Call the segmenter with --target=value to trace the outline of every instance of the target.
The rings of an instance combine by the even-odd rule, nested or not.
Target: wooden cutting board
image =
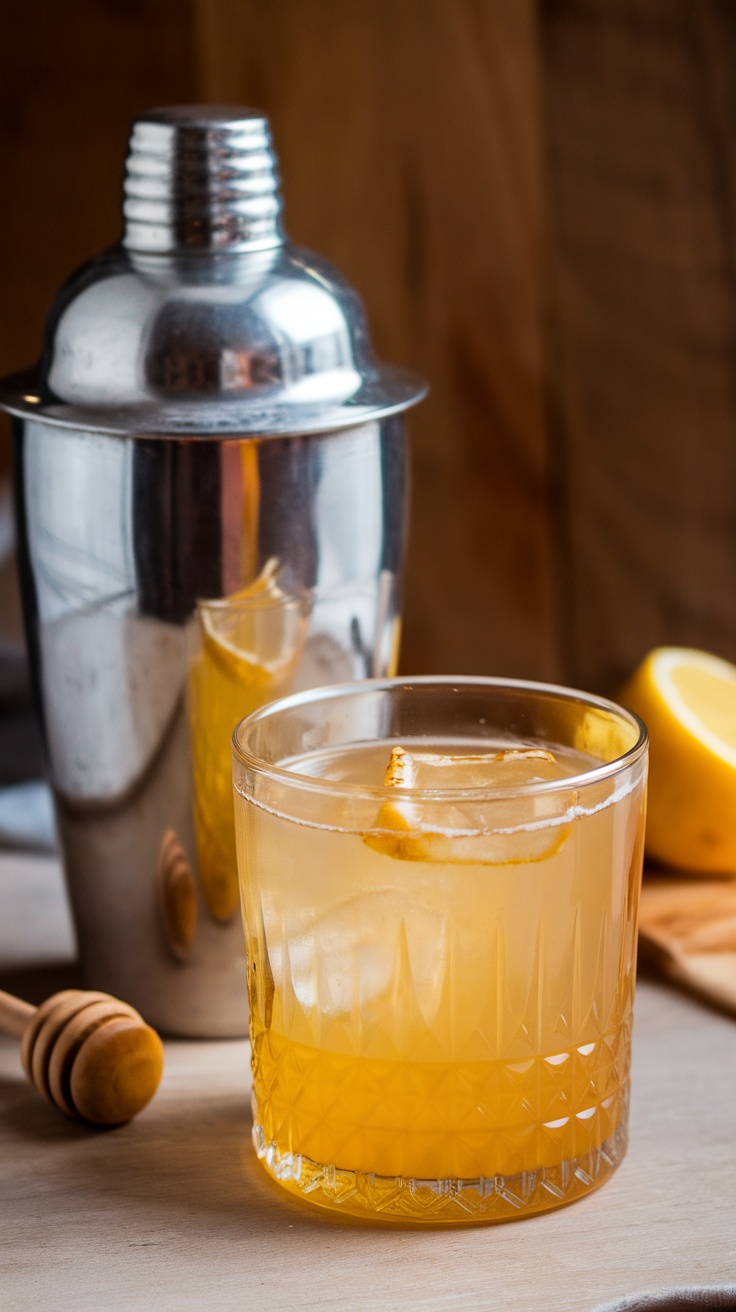
[[[736,879],[696,879],[645,873],[640,910],[639,938],[641,955],[652,962],[669,977],[736,1015]]]

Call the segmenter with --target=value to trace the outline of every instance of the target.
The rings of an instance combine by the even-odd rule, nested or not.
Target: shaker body
[[[342,680],[393,673],[397,644],[406,519],[406,452],[403,414],[394,415],[335,432],[273,437],[116,436],[20,416],[14,418],[19,551],[28,643],[80,953],[88,985],[122,996],[168,1034],[223,1037],[247,1032],[242,932],[237,915],[223,923],[211,915],[198,878],[193,818],[191,735],[187,704],[188,665],[198,601],[228,597],[248,584],[268,560],[277,560],[285,586],[306,599],[305,636],[290,684],[294,690]],[[185,961],[172,954],[161,915],[157,881],[163,845],[172,830],[194,874],[198,900],[197,931]]]
[[[405,530],[406,474],[403,415],[427,390],[421,378],[375,358],[361,298],[328,261],[289,242],[283,227],[277,165],[267,121],[259,111],[230,106],[175,106],[143,113],[132,124],[125,172],[122,240],[78,269],[58,292],[47,319],[41,358],[35,366],[0,382],[0,405],[14,416],[19,557],[28,643],[83,971],[89,985],[121,995],[167,1033],[221,1037],[245,1033],[247,1022],[242,936],[238,921],[229,736],[234,724],[257,704],[293,689],[394,672]]]

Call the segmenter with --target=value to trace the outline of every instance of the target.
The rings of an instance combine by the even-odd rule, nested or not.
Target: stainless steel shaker
[[[3,381],[0,402],[13,415],[20,570],[30,656],[86,983],[124,997],[167,1033],[195,1036],[238,1036],[247,1026],[242,932],[236,915],[224,922],[211,915],[197,878],[190,737],[187,707],[188,636],[197,604],[245,590],[269,561],[278,561],[284,588],[306,600],[306,629],[292,683],[297,688],[389,671],[398,625],[406,514],[405,412],[425,390],[417,377],[374,361],[359,298],[329,264],[285,240],[269,125],[259,112],[217,107],[179,107],[144,113],[133,125],[124,186],[122,242],[81,267],[63,288],[50,312],[39,366]],[[193,881],[197,927],[184,953],[169,931],[161,898],[162,860],[177,899],[177,871]]]

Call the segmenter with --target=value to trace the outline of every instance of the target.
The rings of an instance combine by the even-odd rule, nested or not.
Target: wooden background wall
[[[725,0],[546,0],[543,16],[549,221],[555,283],[549,353],[549,378],[562,499],[565,666],[578,683],[614,688],[648,648],[662,642],[698,646],[736,660],[736,7]]]
[[[725,0],[349,0],[73,0],[61,7],[36,0],[5,0],[0,65],[0,160],[5,191],[0,213],[0,369],[5,373],[36,356],[43,314],[53,291],[74,264],[117,237],[120,173],[129,119],[142,106],[188,100],[247,102],[269,112],[281,161],[290,234],[338,263],[364,296],[380,354],[424,372],[433,390],[413,421],[414,495],[403,661],[404,670],[514,674],[561,679],[610,692],[650,646],[666,641],[701,645],[736,660],[736,10]]]

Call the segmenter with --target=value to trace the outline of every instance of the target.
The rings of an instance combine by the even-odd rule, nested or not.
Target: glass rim
[[[235,727],[231,740],[234,757],[240,765],[288,786],[335,797],[375,799],[381,801],[397,798],[456,802],[462,798],[475,802],[513,797],[533,796],[585,788],[617,775],[639,760],[647,748],[648,732],[646,725],[636,713],[607,698],[560,685],[509,678],[485,676],[425,676],[416,677],[370,678],[307,689],[266,703],[242,719]],[[635,744],[609,762],[602,762],[589,770],[559,779],[499,787],[399,788],[395,786],[355,784],[308,775],[266,761],[244,748],[239,740],[241,732],[277,713],[296,709],[307,703],[326,702],[348,696],[396,690],[409,691],[412,687],[445,689],[512,690],[524,693],[551,696],[559,701],[578,702],[615,716],[638,731]]]

